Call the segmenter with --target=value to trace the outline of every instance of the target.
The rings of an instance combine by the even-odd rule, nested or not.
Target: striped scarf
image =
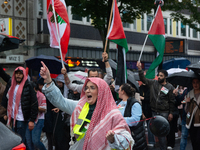
[[[13,101],[14,91],[17,84],[15,77],[15,71],[18,70],[18,69],[23,71],[23,74],[24,76],[20,84],[19,83],[19,88],[18,88],[15,101],[14,112],[14,119],[13,126],[15,127],[16,118],[18,113],[19,105],[21,98],[22,91],[25,83],[27,79],[26,72],[26,70],[22,67],[17,67],[14,72],[12,77],[11,86],[8,92],[8,108],[7,106],[8,120],[7,125],[10,125],[11,119],[11,115],[13,110],[12,109]]]
[[[72,114],[70,123],[71,127],[71,131],[72,131],[78,119],[78,117],[83,107],[86,102],[86,96],[84,91],[83,90],[86,85],[87,82],[90,81],[97,85],[98,89],[98,96],[97,100],[96,107],[93,113],[89,127],[86,133],[83,148],[83,150],[89,150],[96,149],[94,150],[107,149],[109,146],[106,138],[106,134],[109,130],[113,130],[116,134],[120,134],[121,132],[126,131],[130,132],[129,128],[123,117],[117,108],[116,104],[113,98],[112,94],[108,85],[105,81],[99,78],[88,78],[85,83],[83,87],[80,100]]]

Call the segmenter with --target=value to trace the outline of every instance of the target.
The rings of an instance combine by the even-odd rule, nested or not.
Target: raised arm
[[[144,75],[144,73],[142,69],[141,62],[138,61],[136,66],[137,66],[139,73],[140,80],[145,84],[148,85],[152,84],[154,81],[150,79],[147,79]]]
[[[43,67],[41,67],[40,74],[43,79],[44,77],[44,82],[46,83],[42,89],[45,95],[50,102],[55,106],[61,110],[71,115],[76,106],[78,102],[79,101],[74,101],[63,97],[63,96],[60,91],[55,85],[50,76],[50,73],[46,65],[42,62]]]
[[[104,79],[109,85],[111,81],[113,77],[113,75],[112,70],[108,61],[108,54],[105,52],[103,52],[102,55],[102,60],[105,64],[106,70],[106,76],[105,74]]]
[[[62,68],[61,71],[61,72],[64,76],[65,84],[67,85],[68,89],[72,90],[73,91],[78,91],[76,92],[81,93],[83,86],[83,84],[78,85],[78,84],[71,83],[71,82],[67,74],[67,72],[66,68]]]

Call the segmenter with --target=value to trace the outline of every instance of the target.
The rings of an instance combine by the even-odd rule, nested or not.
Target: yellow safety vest
[[[76,140],[78,141],[83,138],[85,134],[84,132],[80,132],[80,130],[82,126],[85,121],[89,123],[90,123],[90,120],[86,118],[87,115],[89,111],[89,103],[86,102],[82,109],[80,114],[79,115],[78,119],[73,129],[74,134],[79,136],[78,137]]]

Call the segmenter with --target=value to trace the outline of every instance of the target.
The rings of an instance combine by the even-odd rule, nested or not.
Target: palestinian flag
[[[157,10],[156,13],[155,18],[152,24],[148,33],[148,36],[151,40],[155,47],[157,51],[157,56],[156,58],[151,65],[146,74],[146,78],[153,79],[155,78],[156,73],[156,69],[162,61],[164,53],[165,45],[165,29],[163,17],[160,5],[159,5]]]
[[[128,51],[128,47],[127,42],[123,28],[123,27],[117,4],[117,1],[115,0],[114,4],[113,5],[113,14],[111,26],[108,33],[107,38],[111,41],[117,44],[118,46],[118,54],[117,71],[116,76],[115,89],[118,89],[119,86],[127,82],[127,78],[126,61],[126,54]]]
[[[47,22],[50,34],[50,47],[57,48],[59,48],[59,41],[60,41],[60,45],[62,53],[63,61],[65,61],[65,57],[67,53],[69,40],[70,36],[70,25],[67,12],[66,5],[64,0],[53,0],[53,4],[52,5],[52,0],[47,0]],[[54,21],[53,7],[51,6],[54,6],[56,16],[58,32],[59,36],[60,39],[58,39],[58,35],[57,34],[55,20]]]

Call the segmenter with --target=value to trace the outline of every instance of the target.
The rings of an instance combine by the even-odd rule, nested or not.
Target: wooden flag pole
[[[145,45],[148,37],[148,33],[147,35],[144,42],[140,55],[138,61],[140,62],[144,48]],[[158,10],[159,5],[158,4],[157,10],[152,22],[150,27],[149,30],[151,29],[153,23]]]
[[[113,12],[113,8],[114,2],[116,0],[113,0],[110,14],[109,22],[107,31],[107,35],[110,29],[110,26]],[[106,51],[108,41],[107,36],[106,34],[106,40],[104,50],[105,53]]]
[[[54,0],[52,0],[52,6],[53,10],[54,18],[56,28],[57,36],[59,45],[60,57],[61,55],[62,68],[64,68],[64,64],[63,61],[61,48],[60,43],[60,37],[58,31],[57,22],[55,10],[54,5]]]

